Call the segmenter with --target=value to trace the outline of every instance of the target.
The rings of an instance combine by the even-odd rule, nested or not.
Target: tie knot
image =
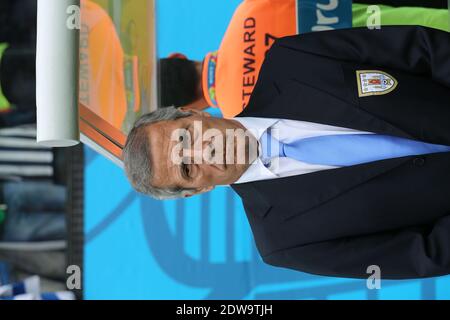
[[[264,132],[260,139],[262,156],[263,159],[270,159],[276,157],[284,157],[283,143],[273,137],[269,128],[268,130]]]

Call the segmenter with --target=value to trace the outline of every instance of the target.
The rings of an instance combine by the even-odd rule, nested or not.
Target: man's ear
[[[191,112],[192,114],[207,117],[211,117],[211,115],[207,112],[202,111],[197,109],[192,109],[188,107],[181,107],[178,109],[184,112]]]
[[[213,190],[214,188],[214,186],[209,186],[211,187],[207,187],[195,190],[196,191],[191,191],[190,193],[185,195],[184,197],[186,198],[193,197],[191,196],[202,194]]]

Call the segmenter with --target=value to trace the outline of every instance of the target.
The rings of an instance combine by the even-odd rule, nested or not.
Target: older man
[[[230,184],[242,199],[259,252],[266,263],[320,275],[361,278],[367,277],[367,269],[380,268],[382,279],[400,279],[439,276],[450,272],[450,34],[441,31],[422,27],[384,27],[380,30],[354,29],[321,32],[283,38],[277,41],[269,52],[248,106],[239,116],[232,119],[215,119],[199,111],[187,112],[171,108],[143,116],[135,125],[129,136],[124,152],[125,167],[130,181],[138,191],[161,199],[192,195],[209,191],[217,185]]]

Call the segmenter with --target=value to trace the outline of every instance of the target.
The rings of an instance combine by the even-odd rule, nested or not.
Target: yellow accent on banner
[[[10,106],[10,104],[6,98],[3,94],[1,87],[0,88],[0,112],[9,110]],[[4,43],[0,43],[0,62],[4,51],[7,49],[8,45],[9,44]]]

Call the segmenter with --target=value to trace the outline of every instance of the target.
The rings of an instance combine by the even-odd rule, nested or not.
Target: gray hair
[[[162,108],[142,116],[136,121],[128,136],[126,143],[123,149],[123,158],[126,175],[134,189],[139,192],[160,200],[167,199],[180,198],[193,189],[167,188],[156,188],[151,185],[152,175],[153,177],[152,167],[150,161],[150,152],[148,135],[146,133],[146,128],[150,125],[161,121],[170,120],[174,120],[192,115],[192,113],[187,111],[182,111],[174,107]]]

